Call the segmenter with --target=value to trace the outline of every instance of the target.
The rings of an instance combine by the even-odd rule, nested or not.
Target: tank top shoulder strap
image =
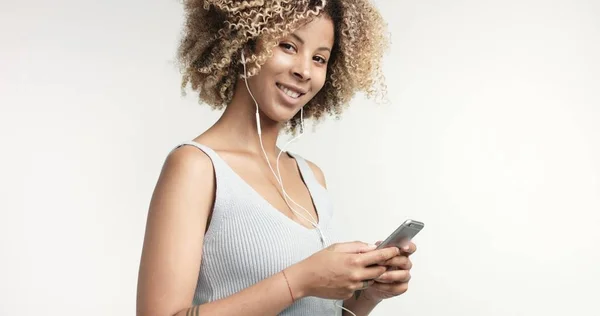
[[[216,178],[219,179],[224,169],[222,164],[223,162],[218,154],[214,150],[207,146],[194,141],[186,141],[179,144],[173,148],[173,151],[181,147],[186,146],[192,146],[200,150],[206,154],[210,158],[212,162]]]
[[[316,177],[312,169],[307,162],[303,157],[299,155],[294,153],[288,152],[289,155],[293,157],[296,161],[302,177],[305,183],[311,188],[315,186],[320,186],[320,184],[316,178]]]
[[[207,146],[194,141],[186,141],[179,144],[173,148],[173,151],[181,147],[186,146],[186,145],[195,147],[203,152],[215,163],[215,160],[219,160],[216,152],[209,147]]]

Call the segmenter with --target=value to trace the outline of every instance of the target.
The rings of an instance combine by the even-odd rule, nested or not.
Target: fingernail
[[[410,250],[410,246],[409,245],[405,245],[401,248],[405,251],[409,251]]]

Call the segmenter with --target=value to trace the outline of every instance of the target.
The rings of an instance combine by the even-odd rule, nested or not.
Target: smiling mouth
[[[303,95],[305,94],[290,89],[278,83],[277,82],[277,87],[288,96],[294,99],[297,99]]]

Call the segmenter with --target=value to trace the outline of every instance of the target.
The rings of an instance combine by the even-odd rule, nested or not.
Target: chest
[[[224,160],[232,171],[238,176],[257,197],[263,200],[272,208],[280,212],[292,220],[307,228],[313,228],[313,223],[318,223],[320,219],[319,209],[306,182],[305,175],[300,170],[295,160],[287,155],[279,159],[279,163],[275,160],[270,160],[270,167],[263,158],[263,160],[254,157],[248,157],[243,155],[225,154],[221,154]]]

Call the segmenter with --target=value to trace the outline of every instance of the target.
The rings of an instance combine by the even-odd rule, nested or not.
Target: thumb
[[[357,241],[353,242],[351,242],[341,243],[336,246],[335,251],[339,252],[350,253],[359,253],[368,252],[373,250],[377,247],[375,245],[371,245],[363,242]]]

